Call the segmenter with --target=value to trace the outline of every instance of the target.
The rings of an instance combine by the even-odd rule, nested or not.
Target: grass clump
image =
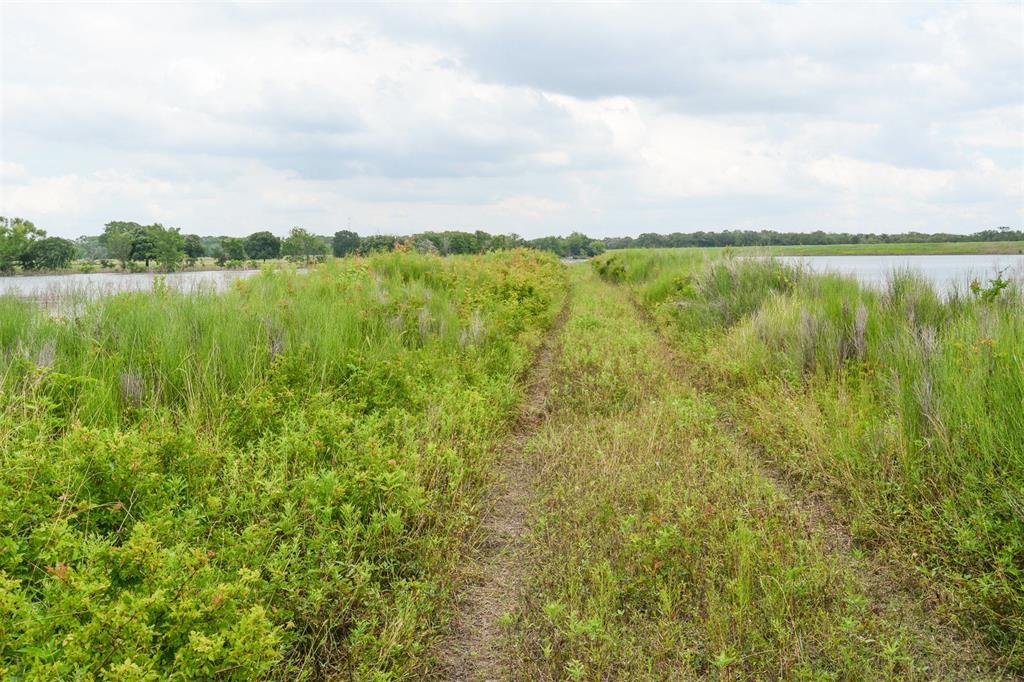
[[[981,632],[1011,670],[1024,670],[1024,389],[1024,298],[1018,283],[992,282],[942,297],[913,272],[896,272],[882,291],[863,287],[844,277],[814,274],[770,260],[723,257],[685,260],[670,253],[627,252],[615,255],[626,272],[618,280],[629,282],[649,310],[670,327],[714,390],[734,411],[769,460],[804,485],[827,494],[832,510],[848,523],[859,546],[886,554],[919,574],[924,585],[938,588],[949,613]],[[685,287],[664,287],[667,280],[688,282]]]
[[[946,650],[909,623],[894,604],[872,604],[850,566],[830,550],[806,513],[786,498],[724,424],[714,402],[677,376],[674,356],[665,353],[655,332],[642,322],[623,291],[612,290],[583,266],[574,269],[575,286],[547,421],[528,446],[536,473],[524,603],[508,620],[515,679],[927,679],[973,668],[956,659],[966,653]]]
[[[424,669],[425,645],[441,624],[463,538],[488,473],[488,461],[520,393],[518,382],[541,332],[553,317],[563,284],[563,269],[555,258],[524,250],[446,259],[402,253],[332,262],[307,273],[268,271],[221,294],[167,290],[114,296],[86,305],[75,316],[55,320],[36,306],[0,298],[0,676],[6,679],[317,678],[332,675],[363,678],[406,677]]]
[[[665,353],[655,330],[641,320],[624,292],[605,285],[585,267],[574,268],[575,286],[547,421],[528,446],[536,474],[524,604],[507,619],[515,659],[512,677],[519,679],[901,679],[933,679],[959,669],[964,652],[949,651],[905,621],[900,606],[873,604],[851,569],[832,553],[810,518],[765,477],[749,451],[724,426],[714,403],[677,375],[674,356]]]

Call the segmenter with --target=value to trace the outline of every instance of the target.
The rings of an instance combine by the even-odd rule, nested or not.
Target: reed
[[[641,301],[669,327],[710,381],[735,407],[769,459],[789,475],[824,493],[866,549],[895,553],[942,590],[953,609],[970,620],[1014,668],[1024,668],[1024,418],[1024,296],[1018,283],[979,282],[974,291],[960,290],[943,297],[914,272],[895,272],[882,290],[863,287],[845,277],[815,274],[768,259],[636,251],[610,254],[595,266],[630,284]]]

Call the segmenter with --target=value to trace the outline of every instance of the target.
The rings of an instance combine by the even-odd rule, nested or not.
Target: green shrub
[[[82,676],[104,679],[410,676],[422,663],[422,649],[448,599],[446,589],[496,442],[518,397],[518,383],[539,333],[551,321],[563,284],[563,267],[551,256],[517,250],[468,259],[397,254],[330,262],[307,273],[268,270],[220,294],[201,290],[183,294],[164,288],[97,299],[73,318],[53,320],[35,306],[0,297],[0,678],[63,679]]]

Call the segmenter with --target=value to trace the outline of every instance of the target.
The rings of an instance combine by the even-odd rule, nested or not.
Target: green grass
[[[778,255],[804,256],[827,255],[961,255],[984,254],[1024,254],[1024,241],[1007,241],[1005,242],[951,242],[824,245],[753,247],[743,247],[735,250],[739,252],[751,251]]]
[[[310,270],[270,269],[223,292],[155,290],[66,303],[56,318],[39,305],[0,296],[0,676],[4,679],[415,679],[436,673],[437,651],[485,505],[523,395],[523,376],[569,289],[571,302],[543,418],[526,447],[533,496],[522,569],[526,588],[515,612],[502,617],[516,679],[930,679],[999,677],[975,641],[979,632],[1010,671],[1024,670],[1024,296],[1017,285],[939,296],[924,282],[902,273],[880,292],[769,260],[732,258],[733,251],[672,249],[616,252],[568,269],[551,256],[524,250],[446,259],[403,252],[331,261]],[[853,547],[840,547],[830,520],[804,499],[822,500],[852,537]]]
[[[848,278],[814,274],[771,261],[738,260],[709,253],[685,255],[672,250],[660,252],[632,251],[606,256],[595,265],[608,279],[628,283],[644,305],[664,323],[704,376],[710,390],[730,406],[771,463],[809,489],[824,493],[834,511],[848,524],[859,547],[907,565],[942,595],[945,607],[983,635],[1011,669],[1024,670],[1024,372],[1024,297],[1015,284],[1000,292],[959,293],[945,301],[912,274],[898,274],[882,292],[862,288]]]
[[[625,292],[599,282],[586,266],[573,269],[576,284],[550,404],[551,417],[529,445],[536,473],[531,545],[524,563],[527,573],[526,601],[510,621],[509,637],[515,651],[514,679],[809,679],[930,679],[963,673],[970,653],[947,650],[941,642],[913,626],[914,604],[872,603],[850,564],[826,547],[826,536],[761,471],[755,458],[724,425],[713,401],[677,375],[657,333],[637,315]]]
[[[521,395],[519,379],[560,298],[564,269],[555,258],[521,250],[474,258],[441,258],[403,254],[331,262],[306,274],[270,270],[221,294],[158,291],[118,295],[82,305],[77,315],[55,320],[38,307],[8,298],[0,299],[0,675],[5,679],[104,679],[403,678],[423,672],[427,645],[443,623],[463,542],[481,492],[489,481],[493,452]]]

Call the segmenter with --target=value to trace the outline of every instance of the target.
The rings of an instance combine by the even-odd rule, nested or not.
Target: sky
[[[325,235],[346,227],[365,235],[459,228],[534,237],[580,230],[594,237],[725,229],[966,232],[1024,223],[1024,2],[963,4],[460,4],[456,5],[226,4],[1,4],[0,9],[0,215],[26,217],[55,236],[98,234],[111,219],[162,223],[187,233],[241,235],[265,229],[281,234],[298,225]]]

